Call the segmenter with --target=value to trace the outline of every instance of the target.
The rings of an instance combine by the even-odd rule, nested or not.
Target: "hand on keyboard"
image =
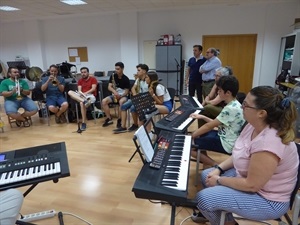
[[[203,116],[196,113],[193,113],[189,116],[192,118],[197,119],[201,119],[202,117]]]

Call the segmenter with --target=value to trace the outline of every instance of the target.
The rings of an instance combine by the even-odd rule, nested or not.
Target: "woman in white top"
[[[167,88],[158,82],[158,77],[157,73],[153,71],[149,71],[146,76],[146,81],[149,86],[148,90],[152,97],[155,102],[155,106],[161,114],[167,114],[171,112],[172,110],[173,105],[172,100],[168,91]]]

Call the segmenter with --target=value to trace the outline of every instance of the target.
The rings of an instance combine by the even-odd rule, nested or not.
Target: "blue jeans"
[[[24,97],[20,100],[5,100],[4,105],[6,113],[7,114],[13,114],[17,113],[19,108],[24,108],[24,110],[29,112],[36,111],[38,110],[37,106],[34,102],[33,100],[28,97]]]

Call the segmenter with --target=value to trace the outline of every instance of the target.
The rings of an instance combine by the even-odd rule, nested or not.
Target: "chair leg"
[[[299,219],[300,207],[300,194],[298,194],[300,193],[296,194],[294,201],[294,204],[292,214],[292,225],[297,225],[299,224],[298,217]]]
[[[226,211],[222,211],[219,225],[224,225],[225,223],[225,219],[227,212]]]
[[[195,186],[197,186],[199,182],[199,171],[200,157],[201,150],[199,149],[197,149],[197,153],[196,164],[196,171],[195,175],[196,174],[195,180],[194,184],[195,182]]]

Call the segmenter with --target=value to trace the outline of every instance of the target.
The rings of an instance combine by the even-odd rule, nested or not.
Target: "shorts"
[[[95,103],[96,101],[96,97],[92,94],[87,94],[86,96],[87,100],[90,100],[92,102],[90,103]],[[76,92],[74,92],[75,94],[85,100],[81,95],[80,93]]]
[[[110,98],[112,103],[114,103],[114,96],[112,95],[108,96],[106,96]],[[121,97],[124,98],[128,99],[127,95],[126,97]],[[124,105],[126,103],[125,101]]]
[[[23,99],[21,100],[13,100],[15,101],[9,100],[5,100],[4,105],[6,113],[7,114],[13,114],[17,113],[19,108],[24,108],[25,111],[31,112],[36,111],[38,110],[37,106],[33,100],[28,97],[23,97]]]
[[[171,112],[173,107],[173,104],[171,100],[168,101],[164,102],[163,101],[163,105],[167,107],[169,112]]]
[[[46,97],[46,104],[48,107],[51,106],[56,106],[60,107],[64,102],[67,102],[65,98],[62,96],[56,97],[58,96],[49,96],[51,97]]]
[[[132,101],[133,100],[129,99],[124,103],[123,104],[121,107],[121,110],[123,111],[127,111],[126,110],[130,109],[133,104],[132,105]]]

